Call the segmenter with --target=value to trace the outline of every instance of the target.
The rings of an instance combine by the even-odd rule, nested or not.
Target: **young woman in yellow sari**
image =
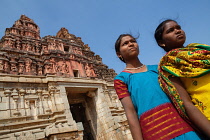
[[[163,48],[167,53],[161,60],[159,66],[159,81],[162,88],[167,94],[171,99],[178,111],[181,115],[183,117],[209,138],[210,138],[210,83],[210,46],[204,44],[200,44],[196,43],[190,44],[186,47],[182,46],[185,42],[186,38],[185,33],[181,28],[176,21],[172,20],[165,20],[158,26],[155,32],[155,38],[159,46]]]

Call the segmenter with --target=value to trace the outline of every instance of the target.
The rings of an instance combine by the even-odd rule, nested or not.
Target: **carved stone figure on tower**
[[[11,71],[13,72],[17,72],[17,67],[16,63],[11,63]]]
[[[0,72],[3,72],[4,68],[4,60],[0,59]]]
[[[57,33],[56,37],[61,38],[67,39],[71,39],[72,38],[70,34],[66,28],[61,28],[59,32]]]
[[[25,72],[27,73],[31,72],[31,68],[32,60],[28,58],[28,59],[25,60]]]
[[[24,67],[25,67],[23,62],[20,62],[18,66],[18,72],[19,74],[23,74],[24,72]]]

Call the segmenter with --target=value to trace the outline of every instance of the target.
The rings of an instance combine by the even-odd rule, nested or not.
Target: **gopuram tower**
[[[44,37],[40,37],[40,30],[33,20],[23,15],[18,19],[11,28],[6,28],[5,34],[0,41],[0,140],[84,140],[129,140],[131,137],[124,111],[120,102],[119,102],[113,87],[113,79],[116,74],[114,70],[108,68],[108,66],[102,63],[102,58],[90,50],[90,47],[82,42],[81,38],[69,33],[66,28],[61,28],[55,37],[50,35]]]

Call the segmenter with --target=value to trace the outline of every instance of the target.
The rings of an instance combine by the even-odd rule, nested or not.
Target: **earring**
[[[162,44],[162,47],[165,47],[165,44]]]
[[[119,57],[123,62],[124,60],[122,56]]]

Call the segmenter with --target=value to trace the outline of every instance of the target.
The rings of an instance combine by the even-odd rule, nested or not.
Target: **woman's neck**
[[[137,59],[130,61],[126,62],[126,68],[135,68],[139,67],[143,65],[140,61],[139,59]]]
[[[126,68],[123,70],[128,71],[132,72],[130,73],[135,73],[146,72],[147,71],[147,67],[143,64],[141,63],[139,59],[135,59],[137,60],[134,60],[126,62]]]

